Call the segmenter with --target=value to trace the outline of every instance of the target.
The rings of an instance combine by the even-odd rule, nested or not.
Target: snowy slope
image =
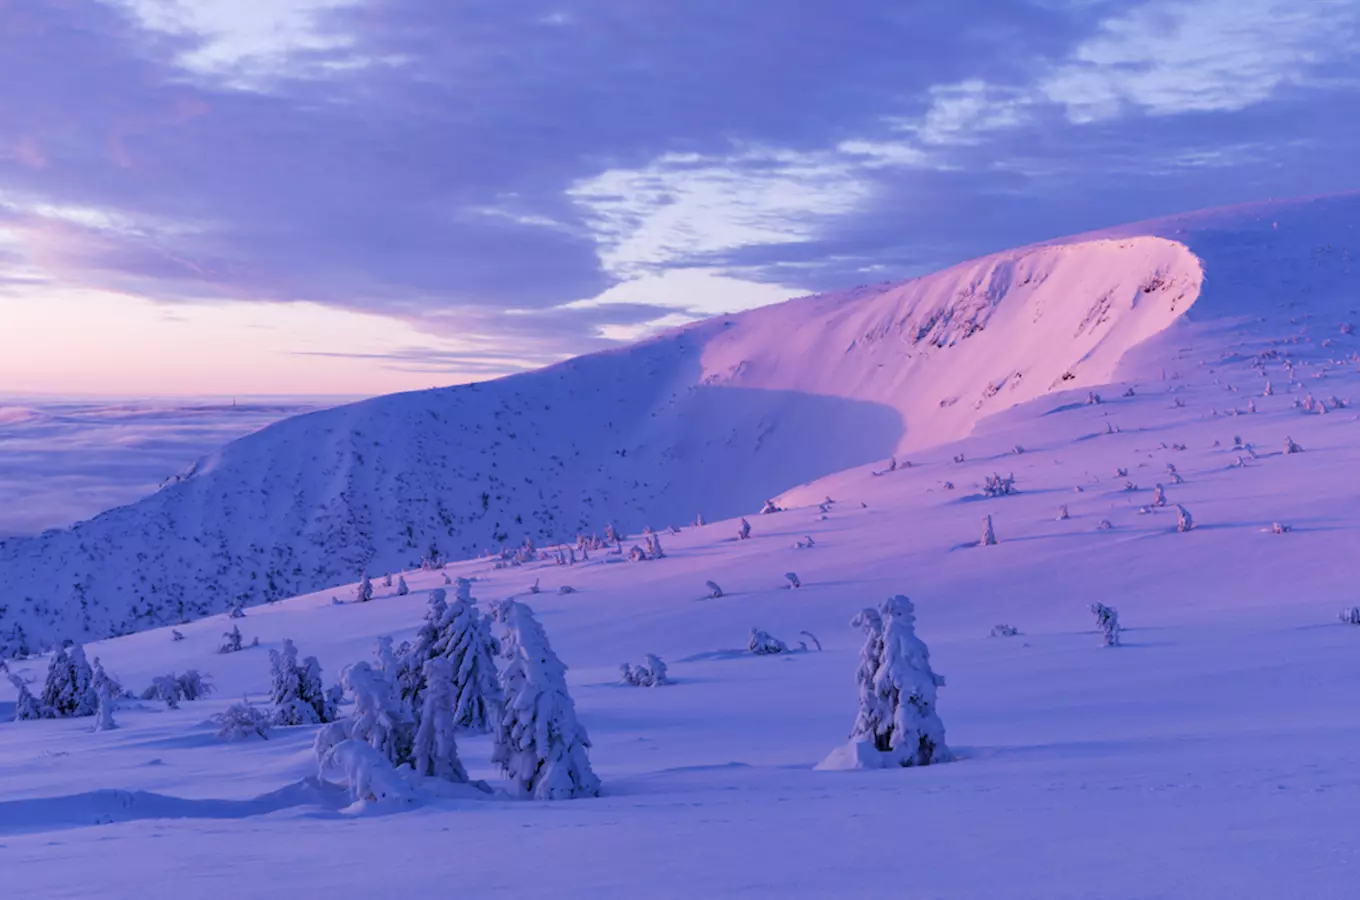
[[[129,686],[196,665],[214,676],[219,694],[176,711],[136,703],[119,711],[120,730],[92,735],[82,720],[0,724],[0,842],[8,859],[7,887],[18,896],[119,898],[439,895],[576,898],[729,896],[967,898],[1346,898],[1354,895],[1353,813],[1360,794],[1352,695],[1360,673],[1360,629],[1335,622],[1338,608],[1360,602],[1347,561],[1360,535],[1360,423],[1355,406],[1308,414],[1298,405],[1309,395],[1360,400],[1354,342],[1281,333],[1274,356],[1245,351],[1258,339],[1245,323],[1222,332],[1214,364],[1189,364],[1086,404],[1084,389],[1041,398],[989,419],[964,441],[910,452],[913,465],[882,476],[860,466],[787,493],[787,511],[752,518],[753,539],[737,542],[733,520],[663,536],[668,558],[632,564],[602,554],[571,568],[546,563],[496,570],[488,560],[454,564],[484,602],[516,595],[533,605],[563,661],[606,793],[599,799],[546,803],[426,798],[409,810],[346,815],[335,792],[310,783],[312,728],[277,729],[266,743],[219,744],[204,720],[245,693],[258,702],[268,687],[268,651],[290,636],[334,678],[343,664],[370,657],[377,636],[410,637],[439,573],[408,572],[409,597],[380,587],[373,603],[333,605],[351,586],[252,609],[239,625],[262,646],[224,657],[214,650],[231,621],[221,615],[181,626],[183,642],[158,629],[87,647]],[[849,617],[893,592],[910,593],[936,669],[947,676],[939,706],[957,762],[919,770],[837,773],[812,769],[845,736],[854,715],[858,638]],[[761,659],[739,651],[753,625],[791,641],[809,629],[824,651]],[[616,665],[659,652],[678,683],[658,690],[619,687]],[[1118,607],[1127,630],[1123,649],[1102,649],[1085,606],[1096,599]],[[1194,514],[1198,527],[1179,535],[1171,508],[1143,512],[1158,481]],[[484,737],[458,743],[471,773],[503,787]],[[1014,470],[1018,494],[984,500],[983,477]],[[975,547],[983,514],[993,516],[1000,545]],[[41,679],[45,659],[11,664],[22,677]],[[1017,638],[986,637],[1000,621],[1020,627]],[[728,596],[707,600],[704,580],[720,582]],[[804,587],[784,589],[785,571],[797,571]],[[0,721],[14,694],[0,685]],[[159,878],[147,880],[142,864],[154,858]],[[1305,452],[1281,453],[1287,435]]]
[[[376,573],[411,566],[434,547],[447,557],[466,557],[484,548],[566,539],[613,521],[627,530],[754,511],[765,498],[798,484],[966,436],[988,417],[1059,390],[1188,372],[1228,353],[1258,353],[1275,346],[1321,359],[1321,327],[1335,333],[1358,295],[1352,260],[1360,198],[1344,198],[1194,215],[995,255],[912,281],[802,299],[681,329],[635,346],[484,384],[381,398],[282,422],[203,460],[158,494],[65,531],[0,542],[0,578],[8,587],[0,640],[22,625],[30,642],[67,636],[119,633],[350,581],[364,567]]]

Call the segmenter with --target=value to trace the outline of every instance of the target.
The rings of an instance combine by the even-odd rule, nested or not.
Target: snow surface
[[[251,572],[248,542],[306,560],[306,576],[347,584],[177,626],[89,644],[86,653],[137,692],[155,676],[195,667],[213,675],[218,693],[174,711],[136,701],[117,710],[118,731],[90,733],[90,719],[0,724],[0,840],[11,894],[48,897],[426,896],[455,889],[470,896],[1099,897],[1351,897],[1359,852],[1350,826],[1360,794],[1354,702],[1360,629],[1337,622],[1336,610],[1358,602],[1351,559],[1360,525],[1360,340],[1342,326],[1360,324],[1354,197],[1153,222],[1149,238],[1117,234],[1000,255],[901,286],[803,300],[677,332],[645,345],[478,387],[389,398],[284,422],[209,459],[192,479],[58,540],[6,542],[0,564],[12,598],[71,578],[78,539],[99,547],[99,571],[163,574],[203,563],[173,541],[201,533],[223,573]],[[666,558],[630,563],[599,550],[579,565],[452,563],[484,606],[511,595],[531,604],[562,661],[604,796],[552,803],[425,792],[413,805],[352,811],[346,789],[314,781],[313,727],[274,728],[268,741],[218,743],[208,719],[245,695],[260,702],[269,690],[268,650],[290,637],[335,680],[343,664],[371,657],[378,636],[411,637],[445,572],[404,571],[411,594],[376,585],[372,603],[348,603],[365,553],[373,575],[418,555],[399,527],[439,505],[461,516],[495,470],[505,506],[487,512],[505,530],[516,512],[540,529],[685,524],[701,504],[710,523],[665,536]],[[849,733],[856,713],[857,611],[899,592],[910,596],[935,670],[948,678],[937,705],[954,762],[914,769],[847,772],[813,770]],[[646,692],[619,684],[618,667],[649,652],[666,659],[671,686]],[[507,791],[484,735],[457,742],[470,776]],[[808,630],[825,649],[757,657],[744,648],[753,625],[796,647]],[[1124,647],[1103,648],[1087,607],[1096,600],[1119,608]],[[232,624],[261,646],[225,656],[215,650]],[[986,498],[986,476],[1015,473],[1015,493]],[[1297,406],[1309,395],[1348,402],[1321,415]],[[983,516],[992,515],[999,544],[977,546]],[[1193,513],[1195,529],[1177,534],[1175,503]],[[10,665],[40,681],[45,658]],[[453,531],[478,536],[489,526],[476,515]],[[751,540],[735,541],[736,514],[752,522]],[[989,638],[996,622],[1016,625],[1019,636]],[[14,692],[2,684],[0,720],[8,719]],[[753,516],[770,495],[785,511]],[[1155,484],[1164,484],[1169,506],[1152,506]]]

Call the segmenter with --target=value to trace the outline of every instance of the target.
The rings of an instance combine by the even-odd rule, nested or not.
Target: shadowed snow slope
[[[225,447],[152,496],[63,531],[0,543],[0,579],[9,590],[0,614],[0,642],[17,642],[16,624],[28,641],[126,632],[351,581],[364,567],[374,574],[412,566],[433,549],[453,558],[505,543],[562,541],[613,522],[628,530],[754,511],[766,497],[838,472],[965,437],[985,418],[1059,390],[1165,377],[1234,352],[1232,341],[1292,342],[1301,354],[1324,351],[1299,337],[1300,316],[1317,316],[1332,329],[1356,296],[1352,257],[1360,199],[1345,197],[1195,214],[985,257],[914,281],[811,297],[682,328],[641,344],[486,383],[381,398],[287,420]]]

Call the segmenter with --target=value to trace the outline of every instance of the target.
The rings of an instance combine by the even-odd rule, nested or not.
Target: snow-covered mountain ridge
[[[157,494],[65,530],[0,542],[0,580],[8,589],[0,610],[0,642],[21,625],[29,642],[131,631],[352,581],[363,567],[374,573],[409,567],[434,549],[451,558],[531,538],[542,544],[615,523],[627,530],[687,522],[700,510],[711,519],[755,510],[765,498],[841,471],[966,437],[984,419],[1055,392],[1168,377],[1230,357],[1241,367],[1271,349],[1302,359],[1354,352],[1327,344],[1355,340],[1338,329],[1360,298],[1354,262],[1360,198],[1351,196],[1196,214],[993,255],[911,281],[809,297],[672,331],[641,344],[486,383],[380,398],[280,422],[201,461]]]

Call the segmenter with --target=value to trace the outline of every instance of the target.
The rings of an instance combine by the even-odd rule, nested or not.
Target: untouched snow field
[[[85,646],[138,693],[155,676],[195,666],[212,675],[218,693],[172,712],[153,702],[129,702],[117,711],[118,731],[90,733],[90,719],[0,723],[0,850],[12,896],[145,898],[318,896],[1098,898],[1352,898],[1360,848],[1351,824],[1360,798],[1360,726],[1352,701],[1360,675],[1360,627],[1338,623],[1339,610],[1360,603],[1352,558],[1360,544],[1360,278],[1355,271],[1354,197],[1153,223],[1125,247],[1140,260],[1116,279],[1120,233],[964,265],[948,293],[955,311],[961,284],[988,285],[1008,265],[1007,294],[1029,275],[1063,278],[1049,334],[1046,307],[997,304],[981,335],[954,312],[957,347],[909,341],[935,302],[908,287],[800,301],[712,325],[702,367],[752,391],[815,391],[891,406],[904,421],[885,443],[815,418],[780,436],[779,454],[840,444],[863,459],[769,491],[784,511],[705,506],[705,515],[746,514],[753,539],[738,542],[733,518],[693,528],[694,508],[735,483],[729,471],[620,526],[635,536],[644,520],[659,530],[667,558],[633,563],[600,551],[572,567],[543,562],[496,570],[488,559],[451,563],[483,605],[513,595],[533,607],[562,660],[605,795],[557,803],[423,796],[415,806],[350,812],[342,789],[314,781],[313,727],[275,728],[268,741],[220,743],[205,720],[244,695],[259,702],[269,686],[268,651],[287,637],[321,660],[328,685],[346,663],[371,658],[378,637],[410,638],[442,573],[406,571],[409,596],[380,585],[371,604],[354,604],[352,583],[179,625],[183,642],[163,627]],[[830,773],[812,768],[847,737],[855,714],[856,612],[897,592],[910,595],[936,671],[947,677],[938,706],[956,762],[916,769]],[[621,686],[617,667],[649,652],[664,659],[676,684],[654,689]],[[753,625],[794,645],[811,631],[823,649],[758,658],[744,650]],[[504,789],[485,736],[458,742],[470,774]],[[1087,606],[1096,600],[1119,608],[1125,646],[1103,648]],[[233,623],[261,646],[225,656],[215,650]],[[1015,474],[1016,494],[986,498],[981,486],[989,474]],[[880,343],[843,371],[849,333]],[[9,664],[39,688],[48,661],[41,657]],[[989,341],[963,364],[939,362],[975,336]],[[676,433],[703,439],[716,425],[697,418]],[[0,684],[0,722],[11,718],[14,691]],[[1178,534],[1176,503],[1193,514],[1194,529]],[[1107,337],[1084,342],[1079,330],[1099,320]],[[988,514],[1000,544],[977,546]],[[1016,637],[987,636],[1001,622],[1020,629]],[[1064,254],[1082,256],[1080,269],[1053,262]],[[1153,506],[1159,482],[1170,505]]]

